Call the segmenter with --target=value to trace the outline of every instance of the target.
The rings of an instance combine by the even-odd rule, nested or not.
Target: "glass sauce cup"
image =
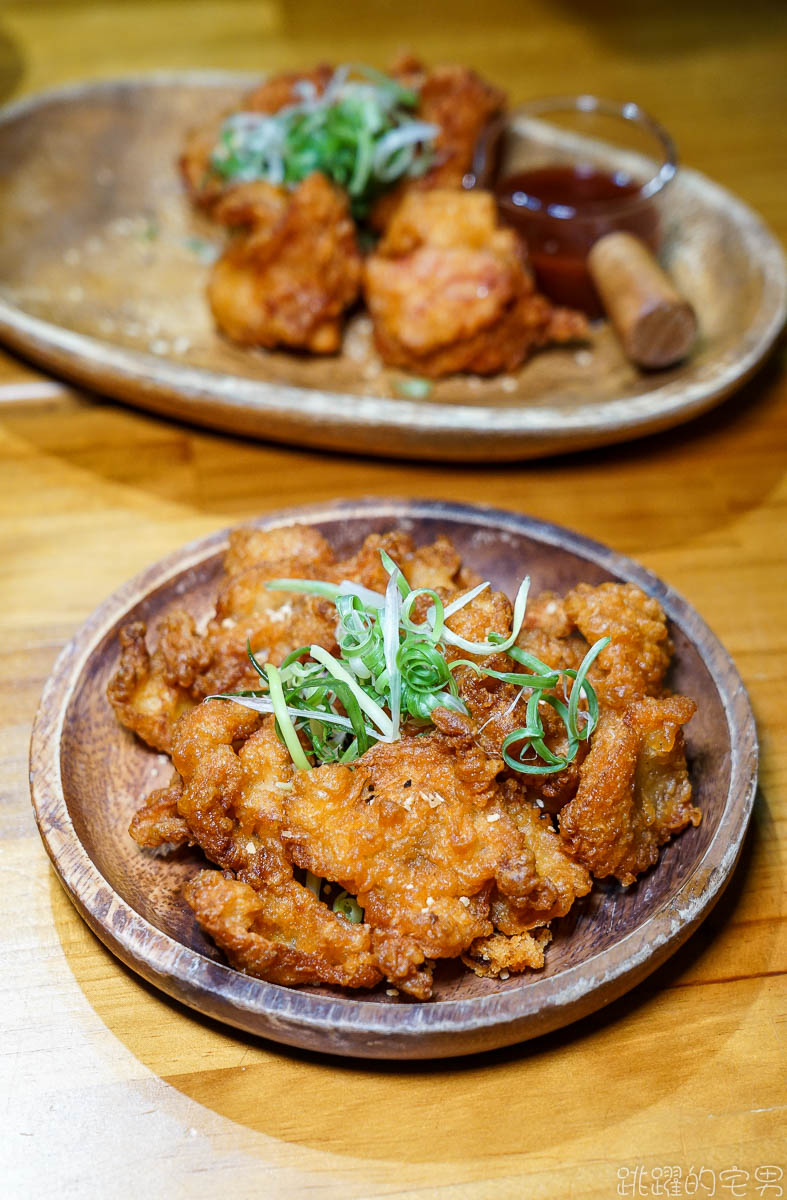
[[[620,104],[585,95],[536,100],[515,110],[491,126],[479,144],[471,174],[465,178],[465,186],[482,186],[495,192],[501,217],[525,238],[539,289],[555,303],[583,310],[592,318],[604,312],[585,263],[592,244],[607,233],[620,229],[637,235],[656,253],[661,245],[663,229],[661,205],[665,189],[677,172],[677,154],[671,138],[664,128],[634,103]]]

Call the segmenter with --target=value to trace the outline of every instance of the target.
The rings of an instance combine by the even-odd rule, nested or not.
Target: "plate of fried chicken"
[[[383,73],[366,66],[331,65],[257,78],[197,73],[85,84],[19,102],[0,113],[0,154],[6,167],[0,186],[0,338],[36,361],[91,388],[166,414],[240,434],[312,446],[435,459],[512,459],[606,443],[676,424],[711,406],[751,373],[770,347],[785,316],[784,258],[770,233],[740,201],[696,172],[682,169],[665,199],[663,258],[700,317],[701,338],[688,360],[669,370],[642,372],[627,361],[608,323],[553,304],[537,290],[523,239],[503,223],[494,197],[474,174],[478,146],[504,114],[513,143],[531,137],[500,89],[463,64],[428,66],[407,55]]]
[[[464,1054],[524,1040],[577,1019],[626,991],[659,965],[694,930],[722,892],[740,852],[756,786],[756,738],[748,701],[733,664],[697,614],[665,585],[627,559],[560,528],[502,511],[436,502],[367,500],[277,513],[186,547],[122,588],[94,614],[63,653],[43,695],[31,750],[33,802],[42,837],[62,882],[89,925],[117,956],[162,990],[204,1013],[283,1043],[362,1057],[413,1058]]]

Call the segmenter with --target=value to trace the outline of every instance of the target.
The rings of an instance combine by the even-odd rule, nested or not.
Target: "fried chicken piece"
[[[223,123],[231,113],[227,112],[202,125],[189,131],[178,164],[183,181],[190,199],[197,206],[210,211],[216,202],[236,185],[227,182],[211,169],[211,156],[218,143]],[[319,96],[323,93],[335,69],[322,63],[311,72],[286,72],[272,76],[246,95],[234,111],[253,111],[272,114],[289,105],[300,101],[306,91]]]
[[[188,825],[178,812],[178,802],[182,794],[183,786],[180,778],[176,773],[167,787],[153,792],[132,819],[129,829],[130,836],[142,847],[149,849],[159,849],[163,847],[174,847],[188,843],[192,839]]]
[[[371,224],[378,230],[385,229],[397,207],[409,192],[435,189],[459,189],[472,166],[477,143],[489,123],[504,111],[506,100],[505,93],[484,80],[469,68],[457,65],[442,65],[429,70],[417,59],[407,55],[394,64],[392,73],[402,85],[419,93],[418,118],[438,127],[439,131],[434,144],[434,163],[420,178],[403,180],[377,202],[371,216]]]
[[[146,628],[143,622],[133,622],[119,631],[120,662],[108,685],[108,698],[121,724],[130,729],[149,745],[158,750],[169,752],[174,723],[192,704],[187,693],[176,681],[170,682],[157,662],[153,662],[147,648],[145,638]]]
[[[189,884],[185,895],[201,924],[236,966],[274,982],[292,984],[325,982],[350,987],[371,987],[381,978],[371,953],[369,928],[354,926],[336,915],[296,879],[282,842],[282,798],[293,779],[294,769],[290,756],[276,735],[274,721],[227,702],[212,700],[189,713],[179,725],[174,737],[173,761],[184,782],[177,810],[186,823],[191,837],[213,862],[234,876],[228,880],[216,872],[204,871]]]
[[[587,869],[571,857],[565,844],[558,835],[549,815],[529,800],[526,792],[519,781],[507,780],[503,788],[504,806],[533,852],[538,883],[524,901],[497,893],[493,894],[490,913],[496,929],[508,935],[524,932],[567,914],[577,898],[587,895],[592,888],[592,879]]]
[[[560,834],[573,857],[599,878],[613,875],[626,886],[658,859],[659,847],[688,825],[698,825],[702,814],[692,803],[681,728],[696,711],[696,704],[687,697],[677,695],[661,699],[645,696],[619,709],[603,709],[591,742],[590,751],[581,768],[578,793],[559,814]]]
[[[659,695],[671,657],[673,647],[668,635],[665,612],[658,600],[649,596],[634,584],[607,582],[595,587],[582,583],[567,593],[564,602],[565,611],[589,645],[605,635],[611,638],[611,644],[600,653],[588,676],[601,701],[611,705],[623,705],[641,695]]]
[[[255,687],[259,680],[248,659],[247,643],[264,659],[277,663],[298,646],[315,642],[335,649],[335,615],[332,605],[318,598],[267,589],[265,585],[271,578],[326,577],[334,558],[329,547],[317,533],[295,525],[289,541],[282,530],[251,530],[232,533],[227,558],[230,578],[219,594],[216,613],[201,634],[193,615],[182,608],[171,611],[158,626],[156,647],[151,654],[146,645],[146,625],[136,621],[120,632],[121,658],[107,693],[119,720],[154,748],[170,751],[174,724],[181,715],[208,695]]]
[[[216,871],[203,870],[185,887],[184,894],[202,928],[224,952],[232,966],[249,974],[276,983],[294,985],[324,982],[337,986],[370,988],[381,978],[369,956],[369,928],[352,924],[332,914],[308,889],[298,885],[282,891],[267,890],[262,894],[240,880],[226,878]]]
[[[297,563],[302,572],[308,565],[318,568],[334,563],[334,554],[329,544],[318,530],[306,525],[295,524],[271,529],[259,529],[251,527],[243,527],[231,531],[223,565],[226,577],[233,578],[263,563]]]
[[[559,311],[534,291],[532,279],[526,268],[524,247],[514,230],[499,228],[494,198],[489,192],[438,190],[408,193],[397,210],[376,252],[365,261],[364,294],[373,321],[376,345],[385,362],[433,377],[463,371],[489,374],[518,367],[533,349],[555,341],[587,337],[587,322],[581,315]]]
[[[277,665],[296,648],[315,643],[335,652],[336,613],[331,601],[297,593],[267,590],[267,583],[274,578],[316,578],[338,583],[347,578],[384,593],[388,578],[380,560],[380,549],[386,549],[416,586],[446,588],[446,594],[475,585],[477,576],[463,568],[453,545],[444,537],[427,546],[416,547],[409,535],[399,532],[370,535],[356,554],[337,562],[330,546],[317,531],[300,525],[270,530],[234,530],[225,559],[226,581],[219,590],[215,614],[201,633],[192,614],[180,608],[169,613],[158,627],[156,649],[148,652],[145,625],[135,622],[120,633],[121,659],[107,692],[120,721],[157,749],[170,750],[174,723],[183,712],[209,695],[257,687],[258,678],[248,659],[247,644],[264,660]]]
[[[396,744],[378,743],[353,766],[331,765],[298,774],[285,800],[287,831],[282,835],[296,864],[336,882],[357,897],[372,931],[372,947],[385,977],[404,991],[423,1000],[431,993],[433,959],[458,956],[477,939],[493,933],[489,913],[491,890],[522,905],[543,887],[528,839],[504,807],[496,780],[503,763],[480,750],[470,738],[429,735],[406,738]]]
[[[208,297],[215,320],[222,331],[235,342],[272,348],[279,345],[325,354],[335,353],[340,347],[342,315],[360,293],[361,259],[346,195],[319,172],[312,173],[291,192],[261,181],[236,186],[217,202],[212,212],[216,220],[236,231],[227,249],[214,265],[208,286]]]
[[[533,933],[524,932],[510,936],[497,932],[488,937],[476,939],[461,957],[464,964],[480,977],[507,977],[507,974],[520,973],[528,969],[537,970],[544,967],[544,951],[552,936],[548,929],[541,929]]]

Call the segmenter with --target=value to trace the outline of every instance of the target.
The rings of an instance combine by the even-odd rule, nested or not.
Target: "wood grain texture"
[[[473,1200],[611,1200],[622,1168],[643,1167],[646,1196],[664,1165],[713,1169],[718,1174],[736,1165],[750,1172],[747,1195],[756,1200],[754,1172],[761,1164],[784,1163],[785,812],[787,796],[787,724],[782,694],[787,665],[784,630],[787,404],[783,342],[774,360],[736,396],[697,422],[623,447],[513,467],[461,469],[311,453],[206,433],[70,390],[24,395],[45,374],[0,354],[0,384],[18,394],[0,407],[0,737],[3,888],[0,892],[2,1179],[10,1196],[151,1198],[237,1196]],[[365,494],[436,497],[493,504],[570,526],[640,560],[690,601],[732,654],[752,699],[761,743],[760,790],[740,863],[715,911],[682,949],[634,992],[566,1031],[459,1064],[365,1067],[279,1049],[191,1014],[120,966],[82,922],[54,876],[32,820],[27,774],[28,733],[46,679],[62,647],[98,603],[130,577],[185,542],[279,507]],[[787,189],[783,164],[787,14],[780,3],[696,5],[671,0],[632,6],[569,0],[360,4],[245,2],[11,0],[0,13],[0,94],[31,92],[73,80],[171,68],[276,69],[318,59],[332,46],[338,57],[384,62],[406,40],[433,58],[465,58],[504,83],[515,100],[578,89],[640,101],[673,130],[686,162],[736,192],[787,238]]]

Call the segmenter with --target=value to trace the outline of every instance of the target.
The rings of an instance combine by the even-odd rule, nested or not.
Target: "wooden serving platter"
[[[341,355],[325,358],[239,348],[216,334],[204,295],[210,259],[221,245],[221,233],[190,210],[174,165],[186,129],[234,104],[253,80],[239,75],[193,73],[81,85],[21,101],[0,113],[0,341],[57,374],[145,409],[242,435],[309,446],[424,459],[509,460],[606,444],[673,426],[711,407],[744,381],[768,352],[784,321],[787,274],[781,247],[755,214],[731,194],[696,172],[684,168],[664,196],[665,264],[700,315],[701,341],[685,364],[645,374],[628,362],[606,321],[594,328],[591,344],[543,350],[515,373],[489,378],[457,376],[438,382],[422,397],[413,399],[406,375],[382,366],[372,348],[369,317],[358,315],[349,324]],[[531,137],[532,131],[513,117],[510,130]]]
[[[87,923],[116,956],[155,986],[202,1013],[273,1040],[310,1049],[366,1058],[412,1059],[470,1054],[534,1037],[586,1016],[635,985],[667,958],[694,931],[718,899],[738,859],[753,804],[757,767],[756,733],[748,698],[731,659],[697,613],[664,583],[632,561],[563,528],[499,510],[443,502],[370,499],[326,504],[267,515],[253,523],[263,529],[299,522],[315,525],[342,555],[353,551],[368,533],[402,526],[423,543],[443,532],[453,539],[467,564],[511,595],[525,572],[531,576],[534,593],[548,587],[563,591],[580,581],[630,580],[658,598],[667,612],[676,649],[670,686],[697,699],[698,712],[687,728],[687,750],[695,797],[704,819],[664,848],[658,865],[629,888],[603,881],[556,926],[544,970],[504,980],[481,980],[457,964],[439,965],[434,1000],[421,1004],[387,996],[384,987],[356,994],[326,987],[295,990],[257,980],[229,968],[198,928],[180,893],[184,882],[205,863],[200,852],[185,849],[163,859],[140,850],[126,831],[142,797],[169,777],[170,764],[119,726],[106,699],[106,685],[118,662],[118,629],[130,620],[146,620],[151,630],[173,606],[187,605],[197,618],[210,612],[227,540],[226,530],[185,547],[153,566],[112,595],[82,627],[60,657],[43,694],[31,744],[31,791],[40,834],[64,887]]]

